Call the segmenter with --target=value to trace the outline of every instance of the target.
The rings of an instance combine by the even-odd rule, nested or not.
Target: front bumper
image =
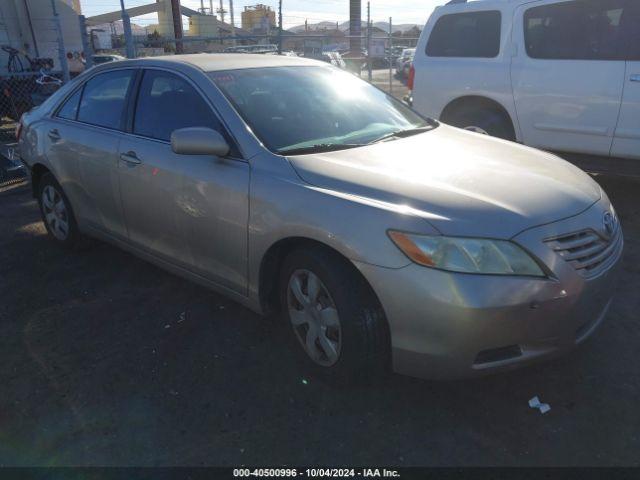
[[[606,316],[615,289],[622,251],[622,241],[603,270],[591,278],[584,278],[543,242],[545,238],[595,225],[609,201],[604,199],[581,215],[523,232],[513,239],[540,259],[553,273],[553,278],[535,278],[460,274],[431,269],[412,264],[400,269],[389,269],[361,263],[357,265],[380,299],[390,325],[393,368],[397,373],[424,378],[459,378],[506,370],[558,355],[571,349],[591,335]]]

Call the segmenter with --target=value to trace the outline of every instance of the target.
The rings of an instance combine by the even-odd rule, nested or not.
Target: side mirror
[[[224,157],[228,155],[230,148],[227,142],[221,134],[213,129],[202,127],[192,127],[188,128],[184,128],[173,131],[171,135],[171,146],[174,153],[188,155],[212,155],[220,157]]]

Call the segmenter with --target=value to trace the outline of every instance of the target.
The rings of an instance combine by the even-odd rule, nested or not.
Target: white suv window
[[[479,11],[444,15],[438,19],[433,29],[426,47],[426,54],[431,57],[461,57],[492,58],[499,55],[501,31],[501,13],[497,11]]]
[[[525,47],[529,57],[539,59],[592,60],[625,60],[625,41],[623,16],[626,8],[631,11],[631,2],[627,0],[579,0],[575,1],[544,5],[526,10],[524,17]]]

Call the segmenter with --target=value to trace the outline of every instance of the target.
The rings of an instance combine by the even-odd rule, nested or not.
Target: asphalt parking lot
[[[640,465],[640,365],[638,361],[640,294],[640,178],[596,176],[617,206],[625,230],[626,244],[623,277],[610,316],[594,337],[571,355],[552,362],[503,375],[469,381],[441,383],[391,376],[377,385],[335,388],[302,376],[282,342],[282,333],[275,320],[263,319],[227,299],[167,273],[109,245],[97,243],[85,251],[69,254],[49,242],[27,185],[9,187],[0,193],[0,336],[2,359],[0,370],[0,465],[278,465],[282,464],[339,465]],[[552,407],[544,416],[526,404],[535,394]]]

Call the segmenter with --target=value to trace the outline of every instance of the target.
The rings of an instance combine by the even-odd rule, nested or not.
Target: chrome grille
[[[623,240],[620,226],[618,224],[612,236],[608,238],[591,229],[588,229],[573,233],[555,237],[545,240],[546,244],[550,246],[558,255],[568,262],[584,277],[590,277],[596,275],[607,268],[618,256],[622,247]]]

